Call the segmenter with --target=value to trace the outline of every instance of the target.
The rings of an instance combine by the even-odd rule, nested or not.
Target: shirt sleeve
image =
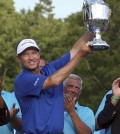
[[[92,110],[90,108],[86,107],[87,110],[85,118],[87,119],[84,119],[85,124],[91,129],[92,133],[93,134],[95,129],[95,119],[94,114]]]
[[[95,115],[95,118],[97,118],[98,114],[102,111],[105,105],[106,100],[106,96],[107,94],[111,94],[112,92],[112,90],[111,90],[107,92],[103,98],[101,102],[97,111]]]
[[[70,60],[70,52],[68,52],[65,54],[60,58],[59,59],[49,63],[49,67],[50,65],[53,69],[53,67],[57,70],[58,70],[66,65]]]
[[[112,121],[114,118],[116,114],[116,108],[111,102],[107,102],[105,105],[104,109],[100,112],[97,118],[97,122],[101,129],[102,128],[107,128],[111,125]]]
[[[21,97],[28,96],[39,96],[40,92],[41,92],[42,88],[43,85],[45,80],[46,80],[47,76],[43,75],[38,75],[30,73],[24,73],[26,74],[22,74],[16,78],[14,85],[15,91],[15,95],[18,96],[23,96]]]

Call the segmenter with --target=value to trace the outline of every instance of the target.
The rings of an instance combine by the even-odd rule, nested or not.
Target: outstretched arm
[[[92,34],[88,32],[84,35],[78,40],[70,51],[71,59],[69,63],[65,66],[49,77],[45,80],[43,87],[43,89],[47,89],[51,87],[57,86],[62,82],[63,82],[66,77],[71,73],[81,60],[89,54],[91,53],[91,48],[89,46],[89,42],[87,42],[88,40],[92,38]]]

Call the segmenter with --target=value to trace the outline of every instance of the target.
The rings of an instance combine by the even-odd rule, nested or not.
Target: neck
[[[22,68],[32,73],[37,75],[41,75],[40,70],[40,68],[32,69],[28,69],[24,67]]]
[[[41,75],[39,67],[38,69],[32,70],[31,71],[32,73],[37,75]]]

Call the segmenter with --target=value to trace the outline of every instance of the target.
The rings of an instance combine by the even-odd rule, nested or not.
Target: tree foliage
[[[41,0],[36,5],[33,11],[29,10],[27,12],[24,8],[20,13],[16,12],[14,8],[14,4],[12,0],[5,0],[7,1],[0,0],[0,59],[0,77],[3,78],[4,84],[4,88],[9,91],[13,91],[13,83],[15,78],[17,74],[21,71],[20,66],[16,59],[16,53],[15,48],[19,41],[25,38],[31,38],[35,39],[39,46],[40,46],[42,55],[43,55],[47,62],[49,62],[58,58],[66,52],[70,50],[74,43],[85,33],[86,29],[84,25],[83,17],[82,12],[79,12],[72,14],[63,20],[54,18],[54,14],[52,12],[53,9],[51,0]],[[119,70],[120,64],[119,60],[120,54],[119,36],[120,32],[119,27],[120,19],[119,17],[120,13],[120,9],[119,7],[120,1],[116,0],[112,1],[106,0],[112,10],[112,14],[110,20],[109,28],[102,34],[102,38],[110,45],[110,49],[102,52],[91,52],[93,53],[81,61],[73,73],[80,75],[84,81],[82,93],[79,101],[82,104],[91,107],[95,112],[103,96],[107,90],[111,89],[111,84],[114,79],[120,76],[120,72]]]

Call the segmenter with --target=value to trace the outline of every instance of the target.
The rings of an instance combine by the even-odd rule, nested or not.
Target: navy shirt
[[[95,118],[97,118],[97,117],[102,110],[104,109],[105,103],[107,98],[106,97],[107,95],[112,93],[112,90],[109,90],[105,95],[102,100],[98,109],[95,115]],[[111,126],[110,126],[103,131],[105,131],[104,134],[111,134]]]
[[[22,123],[23,131],[28,134],[59,134],[62,132],[64,124],[64,111],[63,92],[63,84],[60,84],[59,86],[44,90],[42,90],[42,88],[43,84],[47,77],[48,77],[67,64],[70,60],[70,53],[67,53],[59,59],[48,64],[44,67],[41,70],[42,75],[37,75],[30,72],[24,69],[23,68],[23,72],[17,76],[14,83],[15,93],[16,96],[20,105],[22,113]]]

